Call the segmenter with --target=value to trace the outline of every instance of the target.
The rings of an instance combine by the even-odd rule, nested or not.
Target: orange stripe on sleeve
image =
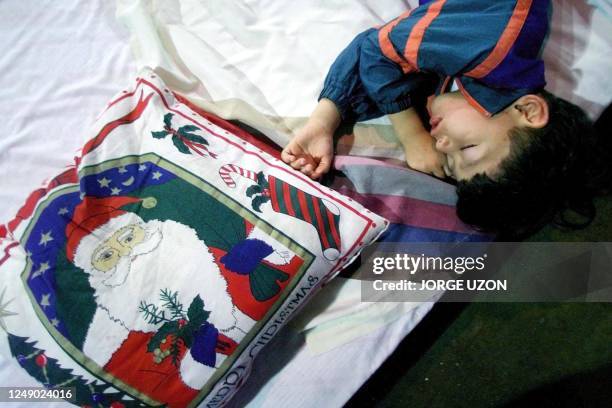
[[[413,66],[418,70],[418,52],[426,30],[433,21],[440,13],[443,6],[446,0],[438,0],[431,3],[425,15],[414,25],[407,41],[404,53],[404,58]]]
[[[385,56],[400,66],[404,73],[407,73],[415,69],[395,50],[395,49],[389,37],[390,33],[397,24],[409,16],[412,10],[408,10],[398,17],[381,28],[378,33],[379,46]]]
[[[515,42],[527,18],[533,0],[518,0],[511,16],[498,42],[492,52],[488,55],[486,59],[473,69],[464,75],[474,78],[481,78],[487,75],[501,63],[504,59]]]
[[[442,93],[446,92],[446,90],[450,81],[452,77],[451,76],[447,76],[444,81],[441,87]]]
[[[471,105],[478,111],[484,115],[490,118],[491,114],[491,113],[484,108],[480,103],[474,99],[464,87],[460,80],[457,77],[456,82],[460,91],[462,94],[470,104]]]

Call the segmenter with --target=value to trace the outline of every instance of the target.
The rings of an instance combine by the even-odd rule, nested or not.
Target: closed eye
[[[464,165],[473,165],[477,163],[477,162],[481,160],[484,154],[483,149],[481,145],[470,144],[472,145],[467,145],[461,148],[461,156]]]
[[[472,147],[476,147],[476,145],[474,144],[470,144],[472,145],[468,145],[460,148],[460,150],[463,150],[461,151],[468,149]]]

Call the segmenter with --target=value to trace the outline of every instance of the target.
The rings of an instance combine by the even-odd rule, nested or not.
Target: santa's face
[[[146,235],[143,227],[137,224],[133,224],[122,228],[114,233],[110,238],[99,246],[93,253],[91,261],[95,269],[103,272],[107,272],[115,268],[122,257],[130,256],[133,249],[144,241]]]
[[[91,268],[85,268],[106,286],[116,286],[124,283],[130,271],[130,266],[135,259],[139,256],[150,252],[159,246],[161,239],[160,223],[156,221],[147,223],[139,222],[135,222],[122,227],[117,230],[107,239],[100,244],[93,250],[90,261]]]

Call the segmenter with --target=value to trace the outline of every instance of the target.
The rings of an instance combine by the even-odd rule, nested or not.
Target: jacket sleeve
[[[412,106],[411,93],[425,83],[431,83],[431,76],[423,73],[414,73],[404,74],[401,67],[384,55],[379,45],[377,29],[370,29],[358,35],[338,57],[332,65],[324,83],[319,99],[324,98],[332,100],[341,112],[343,120],[362,121],[404,110]]]

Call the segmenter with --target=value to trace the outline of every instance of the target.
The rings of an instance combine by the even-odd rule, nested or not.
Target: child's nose
[[[438,151],[445,153],[447,153],[450,146],[450,141],[447,136],[441,136],[436,139],[436,143],[435,146]]]

